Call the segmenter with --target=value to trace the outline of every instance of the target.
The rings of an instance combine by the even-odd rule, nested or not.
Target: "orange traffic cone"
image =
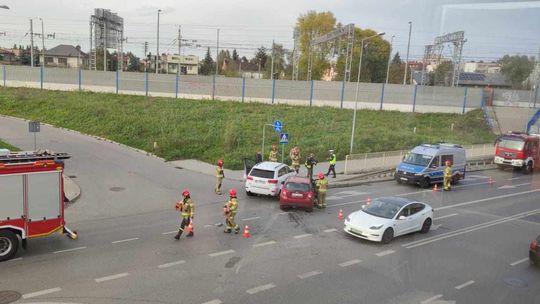
[[[437,184],[434,184],[434,186],[432,190],[432,192],[437,192],[438,190]]]
[[[188,234],[192,234],[193,232],[193,225],[191,220],[187,228],[187,230]]]
[[[367,200],[367,205],[371,204],[372,200],[371,197],[368,197]]]
[[[489,177],[488,184],[493,184],[494,182],[494,181],[490,175]]]
[[[245,225],[244,231],[243,233],[243,237],[245,238],[249,238],[250,236],[249,229],[248,225]]]
[[[338,213],[338,218],[339,220],[343,220],[343,211],[340,209]]]

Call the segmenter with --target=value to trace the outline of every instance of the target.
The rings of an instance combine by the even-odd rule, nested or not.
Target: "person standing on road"
[[[178,232],[174,238],[177,240],[179,240],[183,232],[185,227],[191,225],[194,214],[194,208],[192,200],[190,196],[190,193],[187,189],[182,192],[183,200],[178,202],[175,209],[181,212],[182,221]],[[192,230],[185,237],[191,237],[194,235]]]
[[[444,172],[443,189],[446,191],[450,191],[451,187],[452,171],[451,163],[450,161],[446,161],[445,163],[446,167],[445,166]]]
[[[325,179],[325,176],[321,171],[318,175],[319,179],[316,181],[316,185],[318,193],[318,208],[326,208],[326,194],[328,187],[328,181],[329,180]]]
[[[269,161],[273,162],[277,162],[278,160],[278,154],[277,147],[274,143],[272,146],[272,148],[269,154]]]
[[[223,160],[219,159],[217,162],[216,173],[216,182],[215,193],[219,195],[223,194],[221,192],[222,180],[223,180],[225,176],[224,173],[223,164]]]
[[[229,194],[230,198],[224,207],[224,214],[226,218],[226,227],[224,231],[226,233],[231,233],[233,229],[237,235],[240,230],[240,228],[235,222],[235,217],[237,212],[238,206],[237,194],[235,189],[230,189]]]
[[[293,147],[290,152],[291,163],[291,167],[295,170],[298,175],[299,171],[300,165],[300,160],[301,160],[299,147],[297,145]]]
[[[327,159],[329,162],[329,168],[327,173],[326,174],[327,178],[329,176],[332,171],[333,174],[333,178],[336,178],[336,174],[335,167],[337,161],[336,156],[336,155],[334,152],[334,150],[329,150],[329,158]]]
[[[262,153],[259,151],[257,151],[255,159],[255,163],[257,164],[263,162],[263,160]]]
[[[307,158],[305,162],[305,166],[307,170],[307,176],[311,181],[313,178],[313,171],[314,167],[317,163],[317,162],[314,158],[314,154],[312,153],[311,152],[308,158]]]

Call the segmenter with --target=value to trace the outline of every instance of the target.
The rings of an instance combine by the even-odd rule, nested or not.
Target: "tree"
[[[397,52],[391,61],[390,66],[388,80],[389,83],[400,84],[404,83],[403,82],[403,75],[405,68],[405,62],[401,60],[401,58],[399,54],[399,52]],[[410,78],[410,74],[408,74],[407,77],[407,81],[409,84]]]
[[[390,49],[390,44],[380,36],[376,37],[364,42],[364,46],[361,75],[360,80],[363,82],[385,82],[386,76],[386,71]],[[358,76],[357,72],[359,63],[361,44],[361,39],[378,34],[376,31],[369,29],[362,30],[358,28],[355,28],[355,43],[353,50],[351,75],[350,79],[354,82],[357,81]],[[342,80],[344,75],[344,70],[346,59],[346,45],[343,44],[336,66],[337,75],[336,80]]]
[[[208,46],[207,51],[205,57],[202,62],[200,68],[200,74],[205,75],[210,75],[214,70],[214,65],[215,67],[214,61],[211,56],[210,49]]]
[[[236,50],[237,49],[233,49],[232,56],[232,58],[235,62],[239,60],[239,56]]]
[[[129,59],[128,62],[127,72],[128,71],[139,71],[140,59],[133,54],[134,53],[129,52],[127,55]]]
[[[435,69],[432,75],[434,85],[446,86],[450,86],[452,81],[452,77],[453,65],[451,61],[445,61],[441,63],[435,68]]]
[[[497,62],[501,65],[501,73],[505,76],[507,80],[511,82],[513,88],[518,89],[523,88],[523,83],[533,70],[534,66],[534,58],[529,58],[525,55],[521,56],[517,55],[513,56],[506,55]]]
[[[330,32],[334,30],[336,26],[336,19],[330,11],[324,12],[308,11],[307,13],[299,16],[296,25],[299,35],[299,48],[300,54],[299,63],[299,79],[307,79],[310,54],[312,63],[311,74],[311,79],[320,79],[324,73],[330,66],[330,62],[328,58],[333,48],[328,44],[322,44],[316,47],[310,45],[311,40],[322,35]]]
[[[279,79],[282,74],[284,75],[284,71],[286,67],[285,50],[282,44],[274,43],[273,60],[274,64],[274,68],[273,70],[275,79]],[[271,79],[272,61],[272,50],[270,50],[270,54],[268,55],[267,62],[265,69],[265,78]]]
[[[255,54],[255,57],[250,61],[260,66],[261,70],[262,70],[265,68],[268,57],[267,51],[265,47],[263,46],[262,46],[258,48]]]
[[[399,52],[396,52],[396,53],[391,61],[391,64],[402,64],[403,62],[400,57]]]

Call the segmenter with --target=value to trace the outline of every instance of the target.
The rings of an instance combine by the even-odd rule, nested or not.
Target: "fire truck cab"
[[[66,227],[64,217],[64,187],[63,180],[64,160],[71,157],[65,153],[53,153],[49,151],[25,152],[19,152],[13,153],[5,149],[0,149],[0,261],[8,260],[14,256],[22,243],[24,249],[28,239],[47,236],[55,232],[63,233],[73,239],[77,239],[77,234]]]
[[[540,168],[540,135],[521,132],[510,132],[499,137],[496,142],[496,149],[494,158],[494,162],[501,170],[508,167],[521,168],[525,174],[532,173],[535,168]]]

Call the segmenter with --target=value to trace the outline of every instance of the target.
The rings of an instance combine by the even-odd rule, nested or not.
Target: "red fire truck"
[[[0,149],[0,261],[8,260],[14,256],[22,241],[22,247],[26,249],[27,239],[47,236],[55,232],[63,233],[74,240],[78,235],[65,226],[64,211],[64,195],[63,180],[64,160],[71,157],[66,153],[53,153],[49,151],[25,152],[12,153],[5,149]]]
[[[525,132],[508,132],[510,133],[500,136],[497,140],[494,161],[501,169],[508,167],[521,168],[525,174],[532,173],[535,168],[540,168],[540,135],[524,133]]]

